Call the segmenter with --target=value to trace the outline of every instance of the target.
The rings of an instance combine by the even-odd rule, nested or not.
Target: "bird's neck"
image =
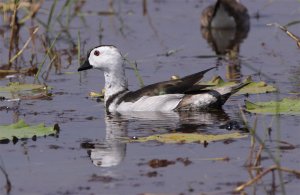
[[[122,91],[127,90],[128,86],[127,81],[125,74],[125,72],[124,63],[122,63],[121,67],[117,67],[108,71],[104,71],[105,81],[105,98],[104,96],[105,102],[111,97],[121,92]]]

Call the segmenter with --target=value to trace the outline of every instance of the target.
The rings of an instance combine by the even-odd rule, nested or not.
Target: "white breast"
[[[117,106],[115,111],[122,113],[122,112],[135,111],[158,111],[165,112],[174,110],[177,106],[181,100],[184,95],[182,94],[166,94],[168,95],[152,96],[145,96],[139,99],[138,101],[134,102],[123,102]]]

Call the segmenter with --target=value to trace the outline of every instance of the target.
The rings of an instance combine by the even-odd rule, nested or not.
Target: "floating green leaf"
[[[39,89],[43,90],[45,87],[44,85],[34,84],[22,84],[18,82],[12,82],[14,83],[10,83],[5,87],[1,87],[0,89],[5,91],[5,90],[10,91],[17,91],[34,90],[39,90]]]
[[[223,134],[209,134],[189,133],[172,133],[153,135],[146,137],[140,137],[135,140],[131,140],[134,142],[139,142],[156,141],[164,143],[200,143],[216,141],[220,141],[230,139],[236,139],[243,138],[248,136],[247,134],[243,134],[236,132],[235,133]]]
[[[256,82],[252,81],[252,79],[253,78],[249,77],[242,82],[250,82],[250,84],[249,84],[238,91],[236,94],[240,95],[241,94],[258,94],[263,93],[276,92],[277,90],[274,86],[270,85],[269,85],[263,81]],[[209,81],[205,82],[201,82],[198,84],[203,85],[215,85],[212,87],[208,87],[211,89],[218,88],[216,87],[231,86],[236,85],[236,83],[234,82],[228,81],[230,82],[226,82],[219,76],[213,78]]]
[[[22,96],[31,95],[35,95],[48,92],[47,91],[47,87],[45,85],[33,84],[27,84],[21,83],[15,82],[17,83],[10,83],[6,86],[0,86],[0,97],[4,97],[8,99],[14,98],[18,98]]]
[[[102,91],[100,93],[92,91],[89,93],[89,97],[94,98],[102,98],[103,99],[104,98],[105,90],[106,89],[102,89]]]
[[[9,125],[0,125],[0,140],[4,140],[6,139],[11,140],[16,138],[18,139],[27,138],[31,138],[35,136],[37,137],[49,135],[54,134],[56,134],[58,130],[56,128],[52,127],[47,127],[42,123],[37,125],[31,126],[27,124],[22,120],[17,121],[19,122]]]
[[[249,84],[237,92],[237,94],[259,94],[263,93],[276,92],[277,90],[274,86],[270,85],[263,81],[256,82],[252,81],[252,79],[251,77],[247,77],[244,82],[250,82],[250,84]]]
[[[298,98],[285,98],[279,101],[259,102],[257,102],[253,103],[249,101],[245,101],[246,110],[249,112],[255,113],[274,114],[300,114],[300,99]]]
[[[211,79],[211,80],[203,82],[200,82],[200,84],[207,85],[212,85],[214,86],[210,88],[213,88],[225,86],[229,86],[237,84],[234,82],[225,82],[220,76],[216,76]]]

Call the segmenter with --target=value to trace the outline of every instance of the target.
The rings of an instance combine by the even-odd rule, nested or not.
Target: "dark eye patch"
[[[95,56],[99,56],[100,54],[101,53],[97,50],[95,50],[94,53]]]

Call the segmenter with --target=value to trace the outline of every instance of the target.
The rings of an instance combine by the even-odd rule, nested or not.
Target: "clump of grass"
[[[250,186],[256,182],[257,182],[263,178],[261,177],[263,177],[269,173],[271,173],[276,170],[280,172],[285,172],[296,175],[298,177],[300,177],[300,171],[295,170],[279,166],[273,165],[263,171],[257,175],[252,179],[241,185],[235,188],[234,192],[238,192],[239,193],[245,189],[246,187]],[[282,191],[283,194],[286,194],[284,193],[286,192]]]
[[[281,191],[282,194],[286,194],[285,189],[282,172],[284,172],[295,175],[295,176],[300,177],[300,171],[287,168],[281,166],[280,150],[280,146],[278,145],[274,155],[272,151],[269,148],[265,147],[265,141],[256,133],[257,123],[257,117],[254,121],[253,127],[250,126],[249,122],[248,122],[244,113],[241,108],[241,115],[246,126],[250,131],[251,136],[252,136],[251,140],[251,144],[249,153],[249,157],[246,163],[247,167],[251,170],[249,171],[254,170],[258,171],[256,176],[251,176],[250,180],[240,185],[233,190],[234,193],[241,193],[245,188],[250,186],[260,181],[266,175],[275,171],[278,172]],[[261,164],[261,156],[264,151],[267,154],[273,162],[274,164],[264,169]],[[280,136],[279,129],[277,129],[277,143],[280,144]],[[270,126],[267,130],[268,134],[270,133]],[[277,124],[278,128],[279,126],[278,122]],[[258,146],[255,144],[258,143]]]
[[[37,70],[35,75],[34,82],[36,82],[41,75],[44,80],[47,80],[50,74],[51,69],[55,67],[56,73],[60,73],[62,64],[61,59],[61,55],[69,55],[68,61],[71,65],[70,54],[75,52],[76,42],[74,42],[68,27],[73,19],[77,16],[84,18],[79,13],[85,2],[80,0],[66,0],[57,15],[57,8],[59,1],[55,0],[52,2],[47,19],[43,22],[39,18],[35,17],[39,12],[40,8],[44,1],[34,1],[26,2],[18,0],[14,0],[1,3],[0,1],[0,9],[3,10],[3,20],[11,27],[8,32],[4,31],[0,33],[9,33],[10,40],[9,40],[7,65],[3,66],[5,69],[12,70],[21,74],[22,74],[20,70],[24,70],[17,59],[24,60],[22,64],[30,64],[33,68]],[[58,38],[63,33],[67,36],[67,40],[71,43],[71,50],[63,50],[63,53],[56,49],[55,45]],[[22,33],[23,35],[22,27],[26,27],[30,23],[29,32],[29,37],[19,50],[19,39],[22,39]],[[41,44],[45,47],[45,52],[41,62],[38,62],[38,55],[36,49],[36,45]],[[51,35],[54,30],[54,19],[60,24],[59,32],[54,36]],[[31,51],[31,55],[27,62],[23,55],[28,55],[27,50]],[[42,75],[41,73],[45,63],[48,63],[46,70]],[[63,26],[61,20],[66,18],[66,26]],[[46,32],[45,37],[38,34],[44,32]],[[48,37],[55,37],[53,41],[46,37]],[[37,27],[35,21],[38,21],[40,25]],[[13,62],[17,66],[12,68]],[[33,19],[31,23],[28,22],[29,19]],[[74,11],[72,13],[72,6],[74,7]],[[62,17],[64,14],[66,17]]]
[[[42,3],[41,2],[35,3],[37,2],[25,2],[18,0],[10,1],[4,3],[0,3],[0,7],[3,11],[3,15],[4,23],[8,24],[10,27],[9,35],[10,39],[9,38],[8,56],[7,69],[11,69],[13,64],[13,63],[18,64],[18,58],[22,57],[22,53],[26,50],[30,42],[34,42],[35,37],[35,35],[38,31],[38,27],[34,26],[30,29],[34,29],[30,32],[30,36],[25,43],[21,49],[19,49],[19,41],[21,38],[21,29],[25,23],[29,19],[33,19],[36,15],[39,10]],[[25,10],[22,12],[18,11],[20,10]],[[9,18],[8,15],[10,14],[12,15]],[[5,30],[3,33],[6,34]]]

